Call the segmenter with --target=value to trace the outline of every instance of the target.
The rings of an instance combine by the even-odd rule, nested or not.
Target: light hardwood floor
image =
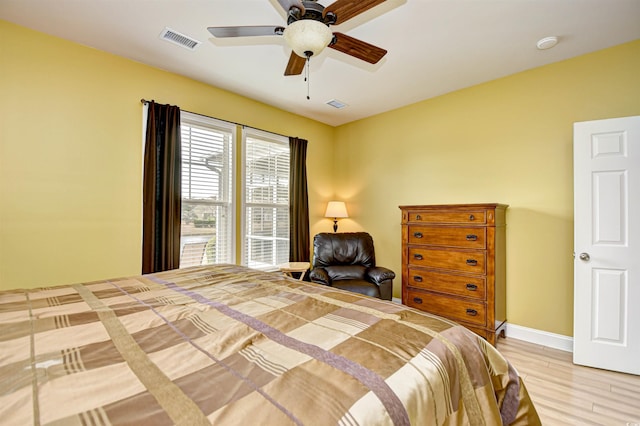
[[[544,426],[567,425],[605,425],[640,426],[640,376],[631,375],[574,365],[571,353],[542,346],[507,337],[498,340],[497,347],[519,372],[536,407]]]

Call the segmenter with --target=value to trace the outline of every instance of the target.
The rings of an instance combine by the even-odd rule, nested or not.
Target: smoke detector
[[[546,37],[539,40],[536,45],[539,50],[546,50],[551,48],[555,46],[558,42],[558,38],[555,36],[548,36],[550,37]]]

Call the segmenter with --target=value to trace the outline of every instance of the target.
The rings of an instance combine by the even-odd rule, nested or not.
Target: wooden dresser
[[[402,213],[402,302],[406,305],[454,320],[487,339],[494,346],[497,334],[503,333],[506,322],[505,211],[508,206],[501,204],[458,204],[454,205],[434,205],[400,206]]]

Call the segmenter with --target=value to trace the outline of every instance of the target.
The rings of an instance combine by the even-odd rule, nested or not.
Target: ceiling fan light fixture
[[[301,57],[305,58],[319,54],[323,49],[329,45],[333,37],[333,33],[327,25],[318,21],[307,19],[303,19],[291,23],[285,29],[283,35],[284,39],[296,54]]]

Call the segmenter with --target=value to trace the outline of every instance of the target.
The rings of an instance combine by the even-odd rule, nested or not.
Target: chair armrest
[[[395,277],[395,273],[389,269],[384,267],[378,267],[369,268],[366,274],[370,281],[378,285],[382,284],[386,280],[393,280]]]
[[[327,285],[331,285],[331,280],[326,270],[326,269],[319,267],[315,267],[310,271],[309,275],[309,279],[313,282],[322,284]]]

